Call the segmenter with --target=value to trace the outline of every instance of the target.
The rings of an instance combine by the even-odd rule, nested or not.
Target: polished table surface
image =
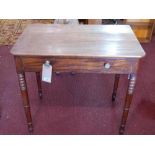
[[[34,24],[27,27],[11,50],[11,52],[14,56],[21,94],[23,99],[23,104],[25,111],[29,131],[32,132],[33,128],[30,107],[25,76],[25,72],[36,72],[36,76],[37,80],[39,97],[42,98],[42,93],[40,73],[42,72],[42,67],[44,63],[48,61],[52,66],[53,70],[52,71],[53,73],[62,72],[86,73],[115,74],[115,79],[113,91],[112,96],[112,101],[115,101],[118,85],[120,74],[127,74],[129,82],[124,105],[121,123],[120,125],[119,134],[123,134],[124,132],[129,110],[132,99],[135,86],[136,82],[137,74],[139,64],[139,60],[145,55],[145,53],[132,30],[129,25],[64,25]]]
[[[139,43],[132,30],[129,25],[67,25],[37,24],[32,25],[28,26],[20,37],[15,45],[12,50],[11,53],[15,55],[40,56],[69,56],[92,57],[119,57],[128,58],[133,57],[137,58],[142,57],[145,55],[144,51]]]

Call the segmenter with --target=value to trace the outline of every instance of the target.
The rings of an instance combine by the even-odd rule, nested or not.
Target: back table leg
[[[29,132],[33,132],[33,128],[31,114],[29,101],[27,89],[26,83],[25,76],[24,72],[20,73],[18,73],[18,76],[20,88],[23,101],[23,104],[27,120],[28,128]]]
[[[115,101],[117,90],[120,76],[120,74],[116,74],[115,77],[114,87],[113,88],[112,99],[113,103]]]
[[[119,131],[119,134],[123,134],[124,132],[127,119],[130,106],[132,99],[135,86],[136,82],[136,74],[130,74],[129,77],[129,82],[127,91],[126,96],[124,108],[123,112],[122,119]]]
[[[41,100],[42,98],[42,92],[41,81],[41,77],[40,72],[36,72],[36,76],[38,88],[38,93]]]

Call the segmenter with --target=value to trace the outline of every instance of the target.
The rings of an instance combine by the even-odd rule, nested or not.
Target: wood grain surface
[[[127,25],[62,25],[56,24],[58,25],[48,24],[33,24],[28,26],[19,38],[17,42],[12,49],[11,52],[14,55],[38,56],[66,56],[89,57],[109,57],[138,58],[142,57],[146,54],[138,41],[131,28]]]
[[[53,72],[67,72],[86,73],[111,73],[127,74],[131,72],[132,73],[136,72],[138,68],[138,60],[136,59],[125,59],[121,58],[117,59],[99,58],[65,58],[61,57],[57,58],[49,57],[25,57],[23,56],[19,58],[21,60],[22,64],[21,69],[22,67],[24,71],[29,72],[41,72],[42,70],[42,65],[46,62],[44,61],[48,60],[52,66],[53,70]],[[107,63],[110,67],[108,68],[104,67]]]

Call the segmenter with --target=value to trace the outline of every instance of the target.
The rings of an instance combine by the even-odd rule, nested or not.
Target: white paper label
[[[42,81],[46,82],[51,83],[52,75],[52,67],[49,63],[47,66],[47,64],[43,64],[42,69]]]

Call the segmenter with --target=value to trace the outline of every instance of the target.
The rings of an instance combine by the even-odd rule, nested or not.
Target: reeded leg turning
[[[119,134],[123,134],[124,132],[127,119],[130,106],[132,99],[135,86],[136,82],[136,74],[130,74],[129,77],[129,83],[126,95],[125,103],[123,111],[122,119],[119,131]]]
[[[31,114],[29,101],[27,89],[25,77],[25,74],[23,73],[18,73],[18,76],[20,88],[23,101],[23,104],[27,120],[28,128],[29,132],[33,132],[33,128]]]
[[[113,103],[114,102],[116,98],[117,90],[120,76],[120,74],[116,74],[115,76],[115,80],[113,89],[112,98]]]
[[[42,93],[41,80],[40,72],[36,72],[36,77],[37,81],[38,89],[39,98],[42,99]]]

